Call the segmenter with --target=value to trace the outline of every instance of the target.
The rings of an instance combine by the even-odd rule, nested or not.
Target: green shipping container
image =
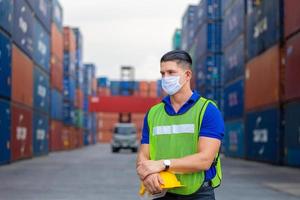
[[[75,123],[76,127],[81,128],[83,128],[84,114],[85,113],[81,110],[77,109],[76,111],[75,109]]]
[[[181,48],[181,29],[176,29],[174,33],[173,38],[172,46],[173,50],[180,50]]]

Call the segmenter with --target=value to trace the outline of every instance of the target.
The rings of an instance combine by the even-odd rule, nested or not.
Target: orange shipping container
[[[111,143],[113,136],[112,132],[110,131],[101,131],[98,136],[98,141],[101,143]]]
[[[63,125],[62,122],[56,121],[51,121],[50,126],[50,151],[58,151],[63,149],[62,134],[61,132],[62,130]]]
[[[63,37],[64,45],[64,50],[72,53],[75,53],[76,49],[76,44],[75,35],[73,31],[70,27],[64,27],[64,33]]]
[[[53,56],[52,54],[51,59],[51,70],[50,74],[51,82],[51,87],[56,89],[62,92],[63,88],[63,65],[54,54]]]
[[[71,145],[70,132],[70,127],[66,126],[63,126],[61,133],[62,143],[63,146],[61,147],[65,150],[66,150],[70,149]]]
[[[245,82],[245,106],[246,110],[250,110],[261,107],[278,103],[280,100],[281,95],[280,84],[281,74],[284,74],[280,71],[282,70],[281,65],[281,57],[280,46],[276,45],[265,52],[261,55],[253,59],[247,64],[246,68],[245,77],[246,81]]]
[[[139,90],[142,91],[147,91],[148,93],[149,89],[149,83],[146,81],[140,81],[139,84]]]
[[[13,44],[12,63],[12,100],[26,105],[32,107],[33,99],[33,65],[32,61],[15,46]]]
[[[93,93],[96,93],[97,91],[97,79],[93,78],[92,81],[92,89]]]
[[[52,23],[51,28],[51,54],[57,55],[56,56],[61,63],[63,60],[63,44],[64,46],[63,39],[63,34],[62,34],[54,23]]]
[[[76,89],[76,94],[75,103],[75,107],[78,108],[82,109],[83,107],[84,95],[81,89]]]

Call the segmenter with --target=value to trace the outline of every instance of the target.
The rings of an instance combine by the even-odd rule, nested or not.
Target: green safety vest
[[[186,113],[179,115],[171,116],[166,113],[164,106],[165,104],[161,102],[150,109],[148,115],[148,119],[150,142],[149,141],[150,158],[151,160],[174,159],[198,153],[198,146],[199,132],[205,111],[209,102],[216,104],[212,101],[201,97]],[[167,192],[183,195],[188,195],[196,192],[204,182],[205,176],[204,170],[199,172],[182,174],[176,174],[177,179],[186,187],[171,189]],[[220,158],[219,153],[217,154],[213,164],[216,169],[216,175],[212,180],[212,186],[216,187],[220,185],[222,177]]]

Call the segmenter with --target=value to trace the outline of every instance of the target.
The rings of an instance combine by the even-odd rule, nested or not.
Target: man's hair
[[[179,65],[183,66],[184,67],[188,67],[190,70],[192,66],[192,59],[190,55],[185,51],[181,50],[174,50],[169,52],[168,52],[162,56],[161,60],[160,61],[161,63],[170,61],[174,61]]]

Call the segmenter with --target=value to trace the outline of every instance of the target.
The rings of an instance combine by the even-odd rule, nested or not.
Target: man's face
[[[161,64],[160,71],[162,78],[172,76],[182,76],[182,75],[184,72],[184,70],[180,67],[178,65],[175,61],[168,61],[166,62],[162,62]]]

